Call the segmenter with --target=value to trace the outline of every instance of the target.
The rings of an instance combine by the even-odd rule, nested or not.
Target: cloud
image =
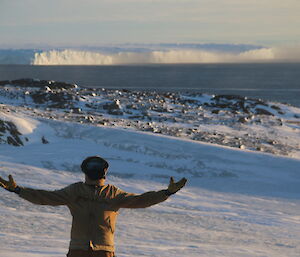
[[[0,44],[15,45],[18,41],[18,46],[22,47],[27,43],[37,43],[41,45],[69,46],[87,44],[94,45],[112,43],[144,43],[148,42],[157,43],[165,42],[202,43],[218,42],[223,43],[267,43],[272,45],[284,42],[300,42],[299,26],[300,0],[259,0],[244,1],[238,0],[109,0],[42,0],[29,0],[21,1],[2,0],[0,6]]]

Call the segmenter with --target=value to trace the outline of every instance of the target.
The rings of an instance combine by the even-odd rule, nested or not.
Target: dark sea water
[[[91,87],[139,89],[171,91],[196,91],[204,93],[217,94],[233,94],[259,98],[292,104],[300,107],[300,63],[261,63],[259,64],[192,64],[138,65],[116,66],[42,66],[20,65],[0,65],[0,80],[10,80],[24,78],[34,78],[38,79],[62,81],[71,83],[75,83],[80,86]]]

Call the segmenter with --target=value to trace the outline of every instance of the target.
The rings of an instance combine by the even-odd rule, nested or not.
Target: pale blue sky
[[[38,46],[76,46],[85,45],[94,46],[113,43],[117,44],[128,43],[244,43],[270,45],[300,44],[300,0],[173,0],[0,0],[0,47],[29,47],[33,45]]]

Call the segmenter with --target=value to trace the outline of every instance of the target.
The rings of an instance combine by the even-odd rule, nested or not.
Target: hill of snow
[[[84,180],[79,165],[86,156],[101,155],[110,162],[108,182],[130,192],[136,193],[167,188],[170,175],[178,179],[184,176],[188,178],[188,184],[184,189],[163,203],[146,209],[120,211],[116,235],[117,257],[149,256],[175,257],[184,256],[222,256],[231,257],[280,256],[299,257],[300,233],[300,156],[299,151],[300,109],[292,106],[237,96],[217,96],[186,93],[155,92],[80,88],[75,85],[52,81],[26,80],[0,82],[0,176],[6,177],[11,173],[19,185],[50,190],[59,189],[71,183]],[[66,207],[37,206],[27,202],[16,195],[0,189],[0,257],[26,257],[65,256],[68,247],[71,217]]]
[[[267,153],[255,152],[145,132],[70,122],[63,120],[53,120],[40,117],[31,112],[29,116],[23,113],[17,112],[9,105],[5,111],[0,112],[0,118],[14,124],[23,137],[28,138],[24,145],[18,147],[6,144],[0,144],[0,176],[5,177],[11,173],[20,185],[52,190],[83,179],[83,175],[79,170],[80,161],[88,155],[100,154],[111,163],[108,182],[130,192],[138,193],[166,188],[170,175],[178,179],[184,176],[188,178],[188,185],[180,192],[162,204],[147,209],[135,210],[121,210],[116,234],[117,256],[123,257],[144,256],[225,256],[243,257],[264,256],[280,257],[284,256],[295,257],[299,256],[300,234],[300,204],[299,199],[300,159],[276,156]],[[20,256],[24,257],[64,256],[67,251],[71,218],[66,207],[37,206],[20,199],[17,195],[1,190],[0,195],[0,257]]]

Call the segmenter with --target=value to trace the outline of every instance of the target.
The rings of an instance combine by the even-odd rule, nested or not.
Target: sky
[[[162,0],[12,0],[0,0],[0,47],[9,47],[72,46],[95,46],[111,44],[142,43],[213,43],[256,44],[272,46],[291,44],[300,44],[300,0]]]

